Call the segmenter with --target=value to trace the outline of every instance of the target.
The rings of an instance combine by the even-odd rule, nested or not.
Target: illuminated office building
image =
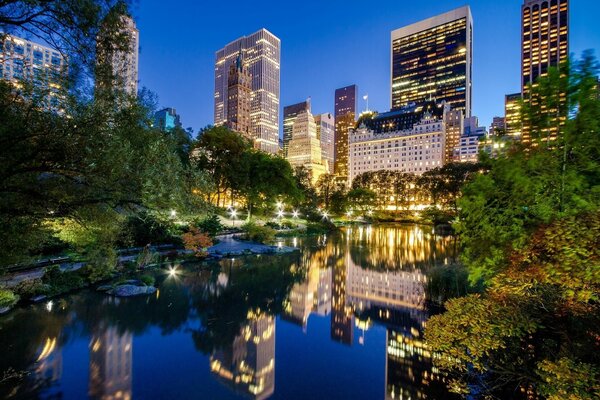
[[[279,116],[280,94],[280,51],[281,43],[279,39],[264,28],[257,32],[233,41],[220,50],[216,52],[215,73],[215,89],[214,96],[215,100],[214,119],[215,125],[223,125],[227,124],[229,111],[228,98],[229,72],[231,65],[235,64],[239,54],[242,53],[248,72],[252,78],[252,86],[250,110],[250,135],[257,149],[274,154],[279,152]]]
[[[516,93],[514,94],[510,94],[505,96],[505,123],[506,135],[516,139],[520,139],[522,132],[522,124],[520,108],[520,103],[522,99],[521,93]]]
[[[93,399],[104,400],[128,400],[132,398],[132,350],[133,336],[130,332],[120,333],[117,327],[108,327],[93,335],[90,343],[89,392],[89,397]]]
[[[328,166],[323,163],[322,156],[321,143],[317,138],[317,130],[315,121],[310,111],[306,110],[298,114],[294,121],[292,133],[292,137],[288,145],[288,149],[286,158],[293,168],[303,167],[307,169],[311,176],[312,183],[315,184],[321,175],[325,174],[328,170]]]
[[[250,116],[252,93],[252,78],[245,64],[242,52],[240,52],[235,63],[230,66],[228,78],[227,95],[227,120],[226,124],[231,130],[239,133],[250,140],[251,136],[251,120]]]
[[[299,103],[284,107],[283,112],[283,149],[284,155],[287,155],[289,144],[292,138],[292,133],[295,120],[298,115],[303,112],[307,111],[311,112],[311,103],[309,98],[307,100]]]
[[[503,135],[506,129],[506,122],[505,117],[501,117],[495,116],[497,117],[493,117],[493,119],[492,123],[490,127],[489,133],[491,136],[502,135]]]
[[[102,70],[101,75],[97,76],[96,88],[106,88],[119,89],[132,96],[137,96],[138,88],[139,45],[139,31],[136,26],[135,22],[130,16],[124,15],[121,18],[121,25],[122,33],[128,37],[130,43],[126,51],[113,48],[105,48],[102,41],[98,42],[97,51],[97,61],[99,65],[110,67],[110,70]],[[113,35],[113,32],[104,32],[103,34]]]
[[[473,23],[470,8],[466,6],[441,15],[436,16],[396,30],[392,32],[391,65],[391,108],[397,109],[412,103],[421,103],[428,100],[434,100],[438,102],[446,101],[453,110],[461,110],[466,118],[471,115],[472,93],[472,69]]]
[[[60,91],[62,83],[61,81],[67,68],[66,61],[59,52],[51,48],[11,35],[6,34],[0,41],[0,78],[8,81],[17,87],[21,85],[21,81],[26,81],[31,82],[40,88],[48,91],[48,101],[50,107],[58,107],[60,100]]]
[[[264,315],[257,315],[251,312],[248,324],[241,329],[240,333],[234,340],[230,347],[216,351],[210,356],[210,368],[212,373],[223,383],[238,393],[256,400],[266,399],[273,395],[275,388],[275,317]]]
[[[317,128],[317,138],[320,140],[322,152],[322,157],[323,163],[328,165],[328,174],[334,174],[335,148],[334,140],[335,134],[335,120],[331,113],[327,113],[315,116],[315,120]]]
[[[569,52],[569,0],[525,0],[522,9],[522,81],[521,92],[525,101],[529,101],[529,84],[534,85],[539,77],[546,76],[549,69],[553,67],[559,67],[564,62],[568,60]],[[551,124],[550,132],[537,132],[541,136],[555,139],[560,125],[564,124],[566,117],[563,117]],[[531,134],[529,124],[524,124],[522,128],[522,141],[527,144],[531,142]],[[550,115],[554,110],[546,110]],[[566,93],[564,93],[564,101],[566,102]]]
[[[349,131],[354,128],[357,116],[357,105],[358,87],[353,85],[335,90],[335,110],[334,115],[335,121],[334,154],[335,152],[334,169],[334,173],[345,180],[348,175],[348,157],[349,159],[348,137]]]

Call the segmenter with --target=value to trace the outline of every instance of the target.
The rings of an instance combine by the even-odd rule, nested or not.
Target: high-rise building
[[[180,117],[174,108],[165,108],[154,113],[154,127],[166,132],[170,131],[177,127],[181,127]]]
[[[493,120],[489,132],[491,136],[500,135],[504,134],[504,133],[506,129],[506,122],[505,117],[501,117],[497,116],[492,118],[494,119]]]
[[[286,158],[293,167],[305,167],[311,174],[312,184],[316,183],[320,176],[327,173],[327,167],[323,164],[322,157],[321,144],[317,137],[317,129],[315,121],[310,111],[306,110],[298,114],[294,121],[291,140],[290,140]]]
[[[119,89],[133,96],[137,96],[138,86],[139,42],[139,31],[132,17],[122,14],[120,23],[121,27],[121,33],[128,38],[130,43],[127,50],[116,49],[114,43],[107,47],[104,40],[99,40],[97,46],[97,62],[102,67],[97,70],[101,72],[96,78],[96,88],[104,88]],[[100,38],[104,35],[115,35],[111,30],[101,33]]]
[[[472,92],[472,70],[473,24],[470,8],[466,6],[441,15],[436,16],[396,30],[392,32],[391,59],[391,108],[397,109],[414,102],[418,104],[428,100],[445,101],[455,110],[462,110],[466,117],[471,116]]]
[[[229,73],[231,65],[235,64],[241,51],[249,74],[252,78],[252,86],[250,110],[250,135],[258,149],[275,154],[279,151],[279,112],[280,90],[280,51],[281,43],[279,39],[264,28],[255,33],[238,39],[230,43],[216,53],[215,74],[215,102],[214,119],[215,125],[223,125],[227,123],[229,110],[228,99]]]
[[[564,62],[568,60],[569,52],[569,0],[525,0],[522,9],[522,83],[521,92],[525,101],[529,101],[529,85],[535,85],[538,78],[547,75],[549,68],[558,67]],[[558,132],[558,128],[564,121],[560,120],[552,124],[550,131],[542,135],[551,139],[555,138]],[[531,142],[531,130],[527,123],[522,126],[522,141],[527,144]],[[566,102],[566,93],[564,93],[564,101]],[[554,110],[548,110],[550,114]]]
[[[287,156],[287,154],[289,143],[292,137],[292,133],[294,122],[297,116],[301,113],[305,111],[311,111],[311,104],[310,99],[306,99],[308,100],[302,102],[284,107],[283,114],[283,147],[284,155]]]
[[[251,126],[250,111],[252,95],[252,78],[245,64],[242,51],[240,51],[235,63],[230,66],[228,78],[227,97],[227,120],[226,125],[232,130],[239,133],[248,138],[251,138]]]
[[[48,102],[50,107],[54,108],[58,106],[60,101],[60,89],[62,85],[61,81],[67,68],[67,62],[60,53],[54,49],[8,34],[0,37],[0,78],[9,81],[18,87],[22,81],[29,81],[41,88],[48,91]]]
[[[444,164],[453,161],[454,149],[459,145],[461,137],[464,133],[464,115],[462,110],[451,110],[446,113],[446,130],[444,158]]]
[[[522,124],[520,108],[520,103],[522,99],[522,93],[516,93],[514,94],[509,94],[505,96],[505,125],[506,135],[516,139],[520,139],[522,132]]]
[[[335,174],[345,179],[348,175],[348,153],[349,149],[348,144],[348,132],[355,127],[358,106],[357,105],[358,88],[356,84],[342,88],[335,90],[335,110],[334,108],[335,124],[334,153],[335,153],[334,170]]]
[[[329,174],[334,174],[335,147],[334,143],[335,131],[335,119],[331,113],[316,115],[315,120],[317,128],[317,137],[320,141],[321,145],[323,164],[327,166],[327,170]]]

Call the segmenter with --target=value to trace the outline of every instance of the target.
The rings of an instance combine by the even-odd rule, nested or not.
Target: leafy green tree
[[[353,207],[352,208],[360,212],[364,215],[370,210],[372,210],[374,204],[376,200],[376,193],[371,190],[362,188],[358,188],[350,191],[347,196],[349,204]]]

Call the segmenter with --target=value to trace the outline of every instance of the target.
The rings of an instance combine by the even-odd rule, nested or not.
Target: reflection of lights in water
[[[297,237],[293,238],[293,247],[297,247],[298,243],[298,239],[296,238]]]
[[[47,338],[44,346],[36,362],[39,362],[45,359],[49,356],[51,355],[55,348],[57,339],[55,338]]]
[[[49,312],[51,312],[53,308],[54,304],[55,303],[51,300],[46,303],[46,310]]]
[[[283,246],[283,241],[282,243],[281,241],[277,243],[277,246],[280,250]]]

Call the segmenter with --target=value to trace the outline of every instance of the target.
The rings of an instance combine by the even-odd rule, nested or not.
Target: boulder
[[[130,297],[134,296],[154,294],[158,290],[154,287],[150,286],[140,286],[132,285],[124,284],[126,285],[121,285],[109,291],[110,294],[119,297]]]
[[[0,307],[0,315],[4,314],[6,313],[12,309],[12,307]]]

